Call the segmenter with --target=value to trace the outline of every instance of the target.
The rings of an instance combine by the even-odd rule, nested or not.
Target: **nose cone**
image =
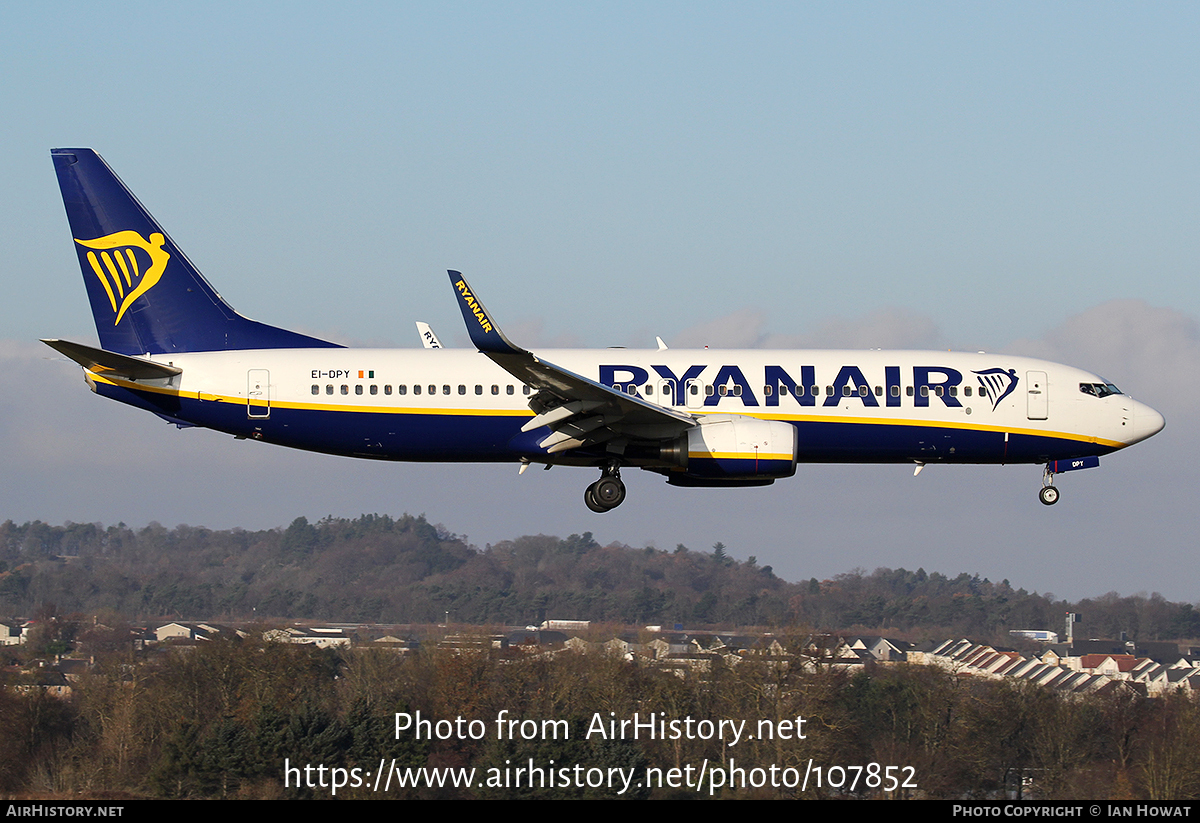
[[[1127,442],[1131,444],[1144,440],[1156,434],[1164,428],[1165,420],[1162,414],[1150,407],[1138,401],[1134,401],[1133,406],[1132,432]]]

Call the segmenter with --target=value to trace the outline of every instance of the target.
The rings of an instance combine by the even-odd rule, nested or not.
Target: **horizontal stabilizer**
[[[57,339],[43,339],[42,342],[76,362],[89,371],[99,375],[111,376],[134,380],[167,379],[183,373],[181,368],[155,362],[141,358],[120,354],[85,345]]]

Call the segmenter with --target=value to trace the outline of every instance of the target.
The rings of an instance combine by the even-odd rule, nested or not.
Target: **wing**
[[[523,432],[549,426],[551,433],[538,444],[552,454],[607,442],[609,451],[620,454],[630,440],[657,441],[673,438],[698,424],[693,416],[655,405],[550,363],[511,343],[495,323],[460,273],[448,271],[472,342],[480,351],[513,376],[536,390],[528,403],[536,415],[522,427]]]

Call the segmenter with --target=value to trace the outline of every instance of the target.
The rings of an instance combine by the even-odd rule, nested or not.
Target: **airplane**
[[[673,487],[761,487],[795,474],[798,463],[910,464],[917,475],[928,464],[1040,464],[1043,468],[1039,499],[1048,506],[1059,500],[1055,474],[1098,466],[1100,457],[1151,437],[1164,427],[1164,416],[1095,374],[1053,362],[979,352],[671,349],[658,337],[656,349],[622,349],[529,351],[510,342],[460,272],[447,272],[474,349],[444,349],[426,324],[417,324],[425,349],[357,349],[246,319],[226,303],[94,150],[65,147],[51,152],[101,346],[50,339],[43,341],[83,367],[85,380],[95,393],[151,412],[168,422],[316,452],[390,461],[511,462],[523,472],[531,465],[592,467],[601,475],[584,489],[585,506],[598,513],[613,510],[627,497],[621,470],[635,468],[663,475]]]

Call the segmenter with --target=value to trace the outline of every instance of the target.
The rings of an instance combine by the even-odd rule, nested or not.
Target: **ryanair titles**
[[[1015,370],[995,368],[966,374],[951,367],[937,365],[905,367],[885,365],[881,380],[868,378],[857,365],[843,365],[830,382],[828,373],[818,376],[815,365],[788,366],[768,365],[763,368],[762,380],[753,384],[738,365],[707,366],[694,364],[678,375],[667,365],[653,365],[649,369],[630,365],[600,365],[598,382],[628,394],[671,395],[671,405],[698,407],[716,407],[724,398],[736,398],[744,406],[779,406],[783,397],[791,397],[802,407],[835,407],[844,402],[859,402],[864,407],[898,407],[906,402],[917,407],[929,407],[932,398],[950,408],[963,407],[961,398],[980,397],[994,409],[1013,392],[1019,381]]]
[[[460,279],[455,283],[455,288],[460,292],[462,298],[479,322],[485,333],[490,333],[493,327],[482,308],[472,294],[464,280]]]

